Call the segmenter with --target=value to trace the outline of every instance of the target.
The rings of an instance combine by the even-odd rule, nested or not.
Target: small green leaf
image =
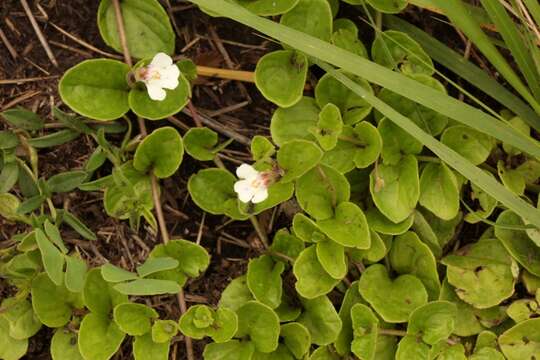
[[[257,162],[262,161],[266,161],[270,159],[276,152],[275,147],[269,139],[265,137],[259,135],[255,135],[251,141],[250,148],[253,160]],[[184,138],[185,140],[188,134]]]
[[[352,325],[351,310],[354,305],[363,301],[360,295],[358,287],[358,281],[354,281],[346,291],[339,310],[339,316],[342,322],[342,327],[337,339],[334,344],[335,349],[339,355],[344,356],[350,353],[350,346],[353,339],[353,330]]]
[[[128,112],[129,108],[128,101],[128,90],[127,77],[130,70],[128,65],[120,61],[105,59],[85,60],[67,71],[63,76],[59,84],[59,92],[62,99],[66,105],[76,112],[84,116],[97,120],[114,120],[121,117]]]
[[[256,350],[264,353],[268,353],[277,349],[280,329],[278,317],[272,309],[261,303],[254,301],[249,301],[237,310],[238,320],[238,329],[236,336],[240,337],[249,336],[251,341],[255,346]]]
[[[134,156],[133,167],[139,171],[144,173],[151,170],[157,178],[166,178],[172,176],[178,169],[183,159],[184,149],[182,139],[177,130],[171,127],[163,127],[154,130],[151,134],[144,138],[137,148]]]
[[[366,49],[364,45],[358,37],[358,30],[354,24],[354,31],[344,28],[337,29],[334,22],[334,32],[332,35],[332,43],[338,47],[346,50],[361,57],[368,58],[368,54]]]
[[[79,219],[75,215],[70,212],[66,210],[62,210],[60,213],[63,222],[64,222],[68,225],[80,235],[88,240],[97,240],[95,233],[90,229]]]
[[[90,311],[104,316],[110,314],[116,305],[127,302],[127,296],[121,294],[114,289],[111,284],[108,283],[103,279],[100,268],[94,268],[88,272],[83,291],[84,304]]]
[[[410,155],[406,155],[398,165],[380,165],[377,170],[373,170],[370,176],[370,190],[374,203],[381,212],[393,222],[399,223],[405,220],[410,216],[417,204],[419,197],[419,187],[418,164],[416,158]]]
[[[372,108],[363,98],[352,91],[330,74],[326,73],[319,81],[315,89],[315,96],[317,103],[321,108],[330,103],[336,105],[340,110],[345,125],[352,125],[361,121],[370,113]],[[345,73],[344,71],[339,71],[345,74],[358,84],[368,91],[373,92],[369,83],[359,77]]]
[[[406,74],[412,74],[419,73],[428,75],[432,75],[434,71],[433,63],[431,59],[422,48],[415,40],[405,33],[393,30],[388,30],[383,32],[378,33],[372,45],[371,54],[374,62],[394,70],[399,70]],[[375,2],[386,2],[388,3],[394,0],[369,0],[370,3]],[[397,0],[401,5],[406,4],[406,0]]]
[[[14,195],[10,193],[0,193],[0,216],[10,221],[19,221],[22,217],[17,214],[19,208],[21,204],[19,199]]]
[[[9,329],[8,333],[0,335],[0,336],[9,336],[14,339],[19,340],[27,339],[35,335],[43,325],[33,310],[31,302],[25,299],[21,300],[16,298],[6,298],[1,305],[4,310],[0,317],[4,317],[8,321]]]
[[[144,335],[135,337],[133,344],[133,355],[135,360],[167,360],[169,357],[170,343],[167,342],[163,343],[157,343],[153,341],[152,336],[150,333]]]
[[[221,147],[217,147],[218,141],[218,134],[214,131],[205,127],[200,128],[192,128],[188,130],[183,139],[186,151],[189,155],[198,160],[203,161],[210,161],[214,159]]]
[[[303,54],[292,50],[279,50],[267,54],[259,59],[255,71],[255,84],[265,98],[279,106],[285,108],[289,107],[297,103],[302,97],[303,92],[309,66],[307,57]]]
[[[360,278],[359,287],[360,294],[375,310],[386,322],[395,323],[406,322],[410,314],[418,307],[427,303],[428,295],[422,283],[417,277],[408,274],[400,276],[394,279],[390,278],[384,265],[378,264],[374,264],[367,268]]]
[[[333,278],[339,280],[343,279],[347,275],[348,265],[345,255],[345,248],[341,245],[331,240],[318,241],[316,245],[317,259],[325,271]]]
[[[353,247],[360,249],[368,249],[371,244],[370,234],[366,218],[362,210],[354,203],[345,201],[338,204],[335,209],[335,214],[333,218],[318,221],[319,228],[332,240],[344,246]]]
[[[398,274],[409,274],[414,275],[422,281],[431,301],[439,298],[440,284],[436,260],[428,246],[422,242],[418,236],[413,232],[408,232],[394,238],[393,244],[389,256],[392,267]]]
[[[251,360],[255,349],[253,342],[249,341],[242,342],[238,340],[233,340],[223,343],[211,343],[205,346],[203,356],[205,360]]]
[[[64,144],[73,140],[80,136],[79,132],[69,129],[63,129],[43,136],[32,138],[27,140],[28,144],[33,147],[38,149],[42,148],[46,148],[60,145]]]
[[[367,0],[367,3],[377,10],[386,13],[398,13],[402,11],[408,4],[408,0]]]
[[[310,215],[318,220],[325,220],[333,217],[335,207],[340,203],[344,201],[348,201],[350,196],[350,186],[346,178],[341,174],[332,168],[322,165],[320,165],[308,172],[298,179],[296,186],[296,197],[301,207]]]
[[[21,340],[17,340],[13,338],[9,335],[9,325],[7,320],[0,316],[0,358],[7,360],[17,360],[23,357],[26,353],[28,349],[28,339]]]
[[[234,279],[230,282],[222,293],[221,298],[219,303],[219,307],[223,307],[236,311],[246,303],[254,299],[250,290],[247,284],[247,275],[243,275]]]
[[[338,314],[330,300],[325,296],[321,296],[313,299],[301,299],[304,309],[304,311],[297,321],[308,329],[311,335],[312,343],[321,346],[328,345],[334,342],[338,336],[342,326],[342,322]]]
[[[317,165],[323,156],[322,150],[312,142],[304,140],[294,140],[282,144],[277,153],[277,160],[279,167],[285,172],[279,181],[283,182],[290,182],[300,177]]]
[[[163,52],[169,55],[173,55],[175,42],[175,35],[167,14],[157,0],[122,0],[120,4],[123,17],[127,44],[131,55],[139,59],[153,56],[159,52]],[[114,7],[111,0],[102,0],[98,10],[98,26],[102,37],[106,44],[110,46],[120,53],[123,51],[120,40],[116,19]]]
[[[442,219],[446,220],[450,220],[456,217],[459,211],[459,197],[460,197],[458,184],[454,173],[443,163],[429,163],[424,168],[420,180],[420,196],[419,200],[420,204]]]
[[[51,192],[58,193],[62,193],[69,192],[75,189],[85,181],[88,175],[86,171],[78,170],[70,171],[57,174],[51,177],[47,181],[47,185]]]
[[[399,235],[405,233],[412,226],[414,219],[414,214],[412,214],[407,218],[401,222],[397,223],[392,222],[385,216],[375,207],[370,207],[365,213],[370,229],[382,234],[391,235]]]
[[[116,353],[125,337],[125,333],[120,330],[114,321],[113,321],[105,314],[94,313],[92,312],[84,316],[80,326],[78,336],[78,343],[80,352],[85,360],[108,360]]]
[[[382,149],[382,157],[384,164],[391,165],[395,165],[399,163],[405,155],[417,155],[421,153],[424,145],[386,117],[379,122],[378,129],[383,144]]]
[[[428,344],[433,345],[448,338],[454,330],[454,325],[457,314],[457,308],[455,304],[447,301],[433,301],[418,308],[411,313],[407,330],[407,335],[420,336],[423,341]]]
[[[156,320],[153,325],[151,334],[153,342],[160,343],[165,343],[170,341],[178,332],[178,326],[176,322],[172,320]]]
[[[21,107],[16,107],[18,108],[9,109],[2,112],[0,114],[9,124],[17,128],[28,130],[41,130],[44,126],[44,122],[38,115],[33,112]]]
[[[142,85],[132,88],[129,94],[128,100],[129,106],[134,113],[143,118],[151,120],[158,120],[166,118],[177,113],[185,107],[191,96],[191,86],[189,82],[182,73],[178,77],[179,83],[177,87],[173,90],[165,89],[166,93],[166,98],[161,101],[152,100],[149,96],[146,87]]]
[[[53,282],[57,285],[62,285],[64,276],[63,270],[64,266],[64,255],[56,248],[45,234],[40,228],[35,230],[36,237],[36,241],[40,250],[44,267],[47,274]]]
[[[441,136],[441,142],[467,159],[471,161],[474,165],[478,165],[484,162],[488,157],[491,151],[493,144],[493,140],[489,136],[464,125],[458,125],[447,128]]]
[[[293,106],[288,108],[278,108],[274,113],[271,120],[270,129],[273,141],[276,145],[280,146],[288,141],[302,139],[311,141],[315,140],[314,136],[308,130],[316,126],[319,118],[320,109],[315,100],[310,97],[303,97],[300,101]]]
[[[354,126],[353,131],[354,139],[352,139],[353,144],[357,145],[354,157],[354,164],[359,168],[366,168],[375,162],[381,153],[383,146],[383,141],[379,132],[371,123],[364,121]]]
[[[284,270],[285,266],[282,262],[275,262],[270,255],[264,255],[260,257],[249,261],[247,273],[247,284],[255,299],[273,309],[279,306],[282,296],[282,282],[281,275]]]
[[[289,233],[287,229],[280,229],[275,233],[270,249],[272,252],[282,254],[287,256],[295,260],[304,248],[304,244],[303,241],[294,235]],[[275,260],[284,260],[278,256],[275,256]]]
[[[147,296],[152,295],[172,294],[176,294],[181,291],[181,287],[174,281],[169,280],[151,279],[139,279],[123,283],[119,283],[113,286],[115,290],[122,294],[127,295]]]
[[[430,349],[429,346],[421,341],[418,341],[415,336],[407,335],[400,340],[396,354],[395,359],[398,360],[407,360],[412,359],[425,360],[429,360],[429,353]]]
[[[101,266],[101,274],[104,280],[108,282],[115,283],[126,281],[133,280],[138,278],[137,274],[130,272],[119,267],[113,265],[109,263],[107,263]]]
[[[280,22],[283,25],[300,31],[326,41],[330,41],[332,30],[332,13],[329,3],[325,0],[300,0],[296,6],[281,17]]]
[[[20,144],[19,138],[17,136],[14,132],[7,130],[2,130],[4,131],[0,131],[0,150],[7,150],[15,148]]]
[[[281,325],[280,337],[283,339],[283,342],[288,349],[289,349],[296,359],[302,359],[309,350],[311,343],[311,337],[310,333],[307,328],[303,325],[299,323],[295,322],[291,322],[286,324]]]
[[[114,309],[114,319],[120,330],[132,336],[140,336],[150,332],[152,326],[151,321],[156,319],[160,316],[155,310],[143,304],[129,303],[124,303],[117,305]]]
[[[321,110],[317,124],[317,126],[309,130],[315,137],[323,150],[328,151],[334,148],[338,142],[338,138],[342,131],[343,127],[343,123],[340,111],[338,107],[331,103],[327,103]]]
[[[64,326],[71,319],[73,308],[83,308],[83,304],[80,295],[69,291],[62,285],[58,286],[53,283],[46,274],[42,273],[37,276],[32,282],[32,287],[31,291],[32,297],[32,305],[35,312],[40,321],[46,326],[54,328]]]
[[[88,267],[85,261],[79,257],[75,255],[65,256],[66,264],[65,285],[68,290],[75,293],[80,293],[83,291],[85,279]]]
[[[377,317],[369,307],[363,304],[357,303],[351,309],[351,314],[352,326],[354,333],[354,338],[351,344],[351,350],[360,360],[375,360],[379,321]]]
[[[305,298],[312,299],[328,293],[339,283],[339,281],[331,277],[325,270],[319,262],[317,256],[316,246],[310,246],[300,253],[294,264],[293,269],[294,274],[297,280],[295,286],[298,293]]]
[[[137,267],[137,272],[140,277],[146,277],[157,272],[159,272],[174,269],[180,265],[178,261],[172,258],[168,257],[157,257],[153,258],[149,257],[141,266]]]
[[[4,165],[0,172],[0,193],[5,193],[11,190],[17,182],[19,175],[19,168],[16,162],[9,162]]]
[[[53,360],[84,360],[79,350],[77,342],[77,334],[66,328],[62,327],[57,329],[55,331],[51,341],[50,349],[51,355]]]
[[[502,351],[508,360],[514,360],[533,359],[539,355],[540,341],[540,318],[525,321],[520,323],[505,331],[499,338],[499,345]]]

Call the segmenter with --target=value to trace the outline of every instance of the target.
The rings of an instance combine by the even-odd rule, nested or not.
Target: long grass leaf
[[[532,16],[536,22],[539,27],[540,25],[540,3],[536,0],[523,0],[529,12]]]
[[[540,157],[540,145],[533,140],[519,133],[509,126],[484,112],[457,100],[428,86],[422,84],[406,76],[391,70],[319,39],[253,14],[242,7],[223,0],[189,0],[192,2],[205,8],[244,24],[295,48],[311,56],[322,60],[399,94],[457,121],[502,141],[536,157]]]
[[[540,132],[540,116],[529,106],[522,100],[511,92],[480,68],[472,63],[464,59],[463,56],[436,39],[427,33],[406,21],[394,16],[385,16],[384,21],[384,25],[392,29],[398,30],[406,33],[413,37],[435,61],[447,68],[482,91],[519,116],[532,127]]]
[[[494,198],[525,219],[529,220],[536,227],[540,228],[540,210],[535,208],[514,194],[497,181],[494,177],[490,176],[453,150],[446,146],[424,131],[409,119],[398,112],[378,98],[364,89],[346,76],[338,72],[332,67],[325,63],[315,61],[318,65],[333,76],[347,87],[356,93],[385,116],[426,146],[442,160]]]
[[[514,59],[518,65],[521,72],[525,78],[534,96],[538,99],[540,98],[540,79],[534,61],[528,48],[525,39],[518,26],[511,18],[502,4],[497,0],[480,0],[483,6],[496,26],[498,30],[511,52]]]
[[[534,108],[536,112],[540,113],[540,105],[536,100],[529,90],[512,68],[483,31],[477,21],[467,10],[462,0],[432,0],[437,5],[459,30],[463,32],[488,59],[491,63],[516,91]]]

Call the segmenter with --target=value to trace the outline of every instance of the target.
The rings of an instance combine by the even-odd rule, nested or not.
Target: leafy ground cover
[[[244,1],[198,0],[174,3],[150,0],[51,3],[31,8],[7,1],[1,40],[8,51],[0,59],[1,160],[0,187],[0,291],[0,358],[106,359],[113,358],[158,359],[177,358],[198,359],[534,359],[540,356],[539,296],[540,268],[538,195],[540,171],[538,62],[537,25],[540,9],[532,2],[481,1],[478,7],[459,1],[312,0]],[[458,27],[457,31],[432,12],[444,13]]]

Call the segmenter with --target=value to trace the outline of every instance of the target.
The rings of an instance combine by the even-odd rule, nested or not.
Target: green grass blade
[[[529,12],[532,16],[536,22],[539,27],[540,25],[540,3],[536,0],[523,0],[523,1],[527,8]]]
[[[473,165],[466,159],[453,150],[446,146],[424,131],[409,119],[398,112],[378,98],[367,91],[346,76],[338,72],[332,67],[325,63],[315,61],[318,65],[333,76],[347,87],[358,94],[371,105],[384,115],[421,142],[442,160],[461,174],[504,205],[525,219],[529,220],[534,226],[540,228],[540,210],[535,208],[511,192],[501,184],[493,177],[488,175],[481,169]]]
[[[534,61],[528,48],[524,36],[519,29],[518,25],[511,18],[502,4],[497,0],[480,0],[483,6],[496,26],[498,31],[501,35],[511,52],[514,59],[518,65],[521,72],[525,78],[532,92],[536,99],[540,99],[540,78],[535,65]]]
[[[520,98],[515,95],[477,66],[470,62],[465,60],[462,55],[453,50],[427,33],[406,21],[394,16],[385,16],[384,21],[384,25],[392,29],[398,30],[406,33],[413,37],[435,61],[447,68],[485,93],[519,116],[532,127],[540,132],[540,116]]]
[[[486,134],[515,147],[535,157],[540,158],[540,145],[533,140],[519,133],[509,126],[484,112],[457,100],[428,86],[423,85],[408,77],[388,69],[373,62],[309,35],[255,15],[242,7],[223,0],[189,0],[196,4],[244,24],[295,48],[311,56],[322,60],[399,94]]]
[[[534,109],[538,113],[540,113],[540,105],[536,100],[529,90],[512,68],[483,31],[474,17],[469,13],[464,5],[462,0],[433,0],[437,7],[441,9],[457,28],[461,30],[476,46],[488,59],[491,63],[508,82]]]

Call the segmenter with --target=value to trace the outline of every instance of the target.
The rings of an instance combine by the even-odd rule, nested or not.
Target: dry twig
[[[56,67],[58,67],[58,63],[43,33],[39,27],[37,22],[28,4],[27,0],[20,0],[26,14],[29,19],[34,30],[38,38],[48,57],[52,64]]]

